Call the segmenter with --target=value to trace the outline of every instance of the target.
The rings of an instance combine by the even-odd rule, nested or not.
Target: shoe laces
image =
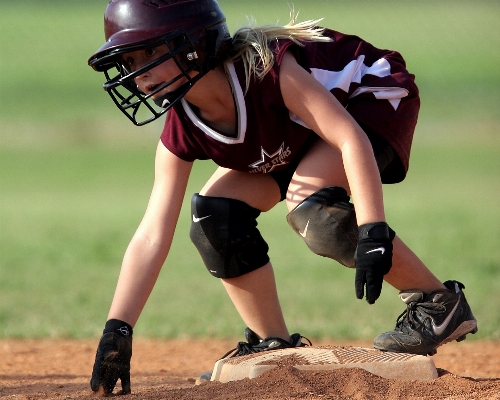
[[[434,315],[440,314],[446,311],[446,307],[442,304],[431,302],[410,302],[407,306],[406,310],[398,316],[396,323],[396,329],[404,333],[409,333],[413,330],[417,329],[428,318],[432,319]]]
[[[257,353],[266,350],[263,348],[256,348],[255,345],[245,342],[239,342],[236,347],[230,350],[221,357],[221,359],[223,359],[229,356],[230,357],[235,357],[240,356]]]
[[[273,337],[264,339],[257,344],[253,343],[243,342],[239,342],[236,347],[230,350],[221,357],[221,359],[228,357],[230,358],[235,357],[258,353],[263,351],[276,350],[285,348],[302,347],[307,346],[307,344],[302,343],[301,339],[305,339],[309,344],[309,346],[313,346],[312,345],[311,341],[307,338],[298,334],[291,335],[292,343],[291,343],[280,338]],[[276,341],[280,343],[280,345],[272,348],[269,348],[263,345],[266,342],[271,342]]]

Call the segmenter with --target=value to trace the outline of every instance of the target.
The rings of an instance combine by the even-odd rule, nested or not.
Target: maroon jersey
[[[211,159],[220,166],[250,173],[266,173],[283,169],[295,157],[310,135],[315,135],[300,119],[286,108],[280,91],[279,72],[284,53],[289,49],[300,65],[310,72],[312,76],[331,92],[357,121],[384,137],[394,147],[402,162],[403,168],[392,181],[403,180],[407,170],[411,144],[419,107],[418,91],[414,82],[414,77],[405,68],[405,62],[398,52],[378,49],[357,37],[326,30],[324,34],[332,38],[333,42],[305,42],[302,48],[288,39],[270,43],[275,55],[275,62],[271,71],[261,80],[252,77],[249,89],[245,93],[245,76],[242,60],[225,63],[225,68],[232,88],[237,114],[237,128],[232,136],[214,130],[203,122],[184,99],[173,107],[168,113],[161,139],[163,144],[173,153],[187,161],[198,159]]]

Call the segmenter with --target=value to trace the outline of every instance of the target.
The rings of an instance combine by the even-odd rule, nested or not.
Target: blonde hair
[[[261,80],[270,71],[274,64],[274,55],[268,44],[272,41],[280,39],[288,39],[300,46],[305,46],[302,42],[309,41],[330,42],[332,39],[323,35],[324,28],[316,26],[322,20],[309,20],[302,22],[296,23],[298,14],[291,10],[290,15],[291,19],[289,23],[283,26],[275,25],[267,25],[255,27],[255,19],[249,19],[248,25],[242,27],[235,32],[233,36],[233,53],[231,60],[241,57],[244,65],[246,80],[246,90],[248,90],[252,74]]]

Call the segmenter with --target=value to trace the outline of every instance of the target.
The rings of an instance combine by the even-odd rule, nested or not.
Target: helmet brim
[[[130,48],[143,43],[145,48],[148,42],[153,42],[163,36],[165,36],[164,30],[158,29],[159,30],[147,31],[149,32],[128,30],[118,32],[110,37],[105,44],[98,49],[88,60],[88,65],[95,69],[96,61],[116,50],[122,48]],[[146,36],[150,39],[146,43],[142,38]]]

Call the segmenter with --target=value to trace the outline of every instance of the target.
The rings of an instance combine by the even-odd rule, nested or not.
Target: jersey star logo
[[[289,149],[285,149],[284,141],[277,151],[272,154],[270,154],[261,147],[261,159],[249,165],[249,167],[255,169],[251,172],[269,173],[279,166],[288,164],[288,161],[284,161],[291,153]]]

